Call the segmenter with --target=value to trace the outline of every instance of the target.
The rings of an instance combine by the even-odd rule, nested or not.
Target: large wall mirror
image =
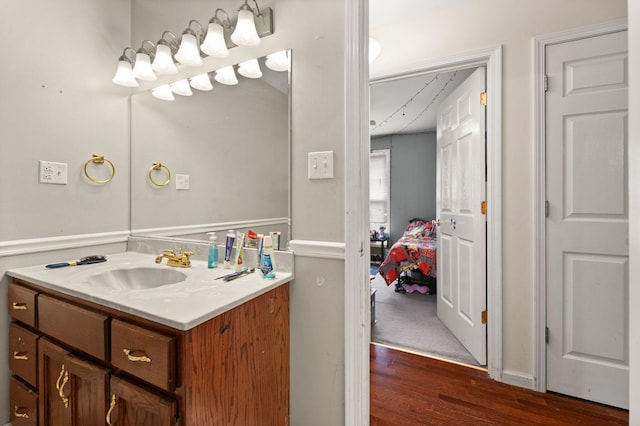
[[[214,88],[210,91],[192,90],[193,96],[176,96],[174,101],[164,101],[154,97],[147,91],[134,94],[131,98],[131,229],[133,235],[172,237],[187,239],[206,239],[206,232],[230,229],[252,229],[257,232],[281,231],[285,246],[290,236],[290,71],[276,72],[263,65],[265,60],[259,59],[263,76],[255,79],[238,76],[238,85],[221,85],[211,78]]]

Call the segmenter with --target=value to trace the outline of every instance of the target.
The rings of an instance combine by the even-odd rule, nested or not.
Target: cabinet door
[[[112,376],[110,380],[110,406],[106,420],[107,424],[111,426],[172,426],[176,424],[177,420],[177,414],[176,401],[163,396],[159,394],[133,384],[125,380]]]
[[[40,342],[39,361],[39,384],[41,404],[39,415],[40,426],[52,425],[103,426],[105,422],[105,414],[107,410],[107,391],[109,371],[99,366],[73,355],[62,347],[42,338]]]

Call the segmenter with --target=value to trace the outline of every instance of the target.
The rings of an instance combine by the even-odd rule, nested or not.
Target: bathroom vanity
[[[139,426],[289,424],[289,329],[288,284],[294,275],[290,272],[278,272],[275,280],[265,280],[257,273],[229,282],[214,279],[230,271],[219,268],[209,271],[203,262],[196,261],[193,268],[183,270],[153,263],[153,256],[129,252],[110,256],[106,264],[48,270],[43,265],[9,271],[13,279],[8,292],[8,307],[12,320],[9,332],[10,366],[10,401],[12,425],[100,425]],[[157,286],[144,283],[144,276],[154,277],[158,280],[180,281]],[[137,282],[127,282],[133,276]]]

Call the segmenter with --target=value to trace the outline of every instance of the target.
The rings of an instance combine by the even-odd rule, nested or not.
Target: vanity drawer
[[[8,312],[14,320],[20,321],[30,326],[35,327],[36,325],[36,304],[37,292],[14,283],[10,283],[8,289]]]
[[[111,324],[111,361],[112,365],[164,390],[174,391],[176,374],[175,365],[175,339],[171,336],[146,329],[114,318]]]
[[[20,326],[15,323],[11,323],[9,327],[9,366],[13,373],[17,375],[34,387],[37,387],[37,345],[38,335]]]
[[[38,299],[38,322],[40,331],[63,342],[70,346],[102,360],[106,360],[106,340],[108,321],[108,317],[99,313],[93,312],[73,304],[61,301],[45,295],[40,295]]]
[[[13,375],[10,379],[10,421],[12,426],[36,426],[38,422],[38,413],[37,409],[38,405],[38,395],[15,377]]]

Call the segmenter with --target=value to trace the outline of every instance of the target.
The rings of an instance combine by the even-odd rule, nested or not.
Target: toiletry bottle
[[[275,278],[275,273],[273,269],[272,258],[273,254],[271,238],[264,238],[262,255],[260,261],[260,269],[264,278]]]
[[[208,263],[208,268],[217,268],[218,258],[217,238],[215,232],[208,232],[209,240]]]
[[[225,248],[225,255],[223,264],[225,269],[230,269],[231,261],[231,257],[233,249],[236,236],[234,230],[229,230],[226,235]]]

